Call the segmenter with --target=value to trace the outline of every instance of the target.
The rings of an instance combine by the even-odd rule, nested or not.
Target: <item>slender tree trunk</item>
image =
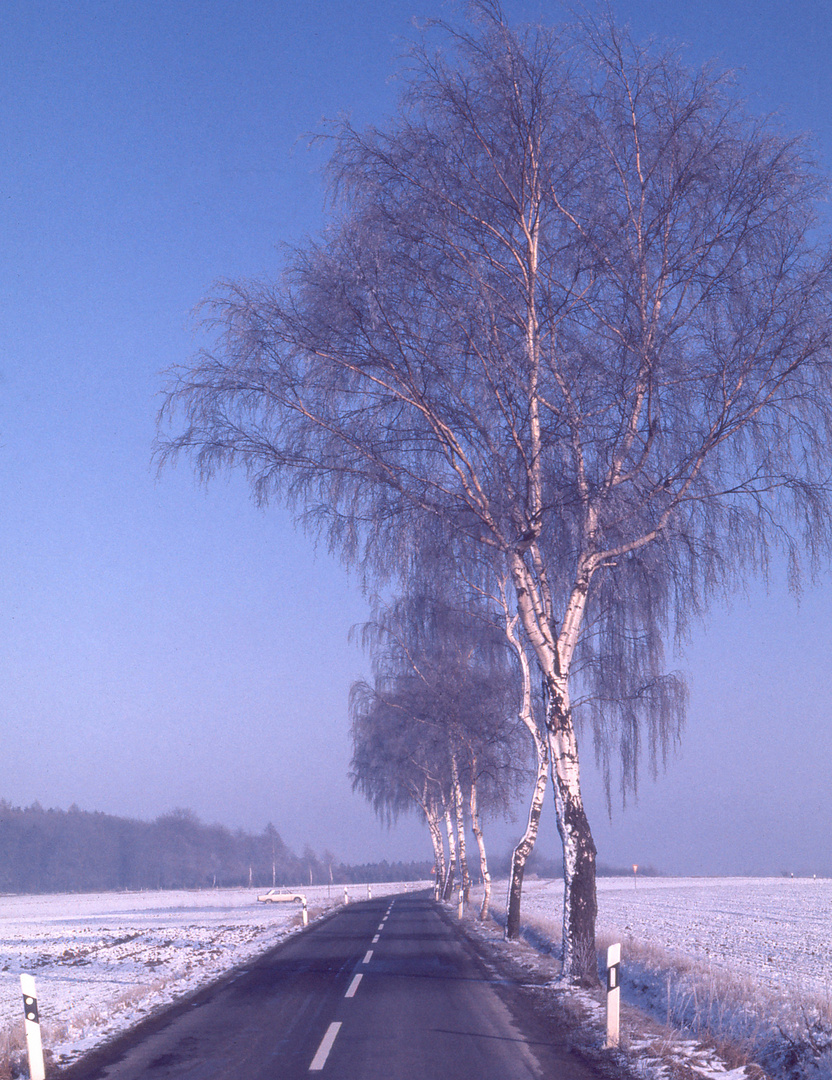
[[[472,827],[479,851],[480,861],[480,866],[484,889],[483,899],[479,915],[480,922],[487,918],[491,893],[491,876],[488,867],[486,851],[478,806],[476,779],[472,779],[470,793],[470,807]],[[472,776],[476,776],[476,764],[475,759],[472,763]]]
[[[509,641],[516,653],[521,670],[523,691],[519,717],[529,732],[535,748],[537,769],[525,832],[513,851],[507,903],[505,936],[507,940],[516,940],[520,930],[522,890],[526,862],[535,845],[549,776],[550,762],[547,739],[538,727],[532,703],[531,667],[527,650],[517,630],[518,616],[510,616],[503,592],[503,604],[506,615],[506,633]]]
[[[569,672],[582,627],[590,583],[595,567],[590,556],[581,561],[558,634],[554,635],[551,597],[542,567],[542,559],[531,544],[538,575],[537,582],[517,551],[512,555],[512,572],[519,615],[545,677],[548,694],[546,725],[558,826],[563,848],[564,884],[562,978],[577,985],[594,986],[599,982],[595,944],[596,892],[596,851],[581,795],[578,750],[570,707]],[[589,508],[585,525],[587,535],[592,536],[596,521]]]
[[[523,835],[513,851],[507,905],[505,936],[507,940],[517,940],[520,931],[522,888],[526,862],[535,844],[550,771],[550,761],[547,743],[534,726],[533,734],[537,763],[536,781],[533,788],[527,824]]]
[[[458,849],[458,864],[463,892],[464,902],[468,903],[470,892],[471,882],[466,852],[464,805],[456,758],[455,754],[451,757],[453,786],[453,798],[455,813]]]
[[[564,876],[563,943],[562,977],[578,985],[595,986],[599,982],[595,938],[595,923],[597,912],[596,885],[596,850],[582,802],[577,745],[566,687],[551,685],[547,710],[547,728],[558,825],[563,847]]]
[[[434,851],[434,871],[435,875],[434,886],[434,900],[440,900],[444,886],[446,869],[444,847],[440,823],[441,819],[438,810],[434,807],[425,810]]]
[[[445,822],[448,841],[448,849],[449,853],[447,874],[444,882],[443,895],[443,900],[448,901],[451,899],[453,890],[456,865],[456,850],[455,831],[451,816],[450,808],[448,806],[445,811]]]

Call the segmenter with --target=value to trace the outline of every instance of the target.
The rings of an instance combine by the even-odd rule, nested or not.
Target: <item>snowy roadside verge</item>
[[[156,1011],[192,993],[271,948],[301,928],[300,904],[259,904],[256,897],[267,889],[225,889],[67,895],[0,896],[0,1009],[0,1080],[20,1075],[25,1059],[19,973],[28,972],[36,978],[44,1048],[49,1060],[62,1067],[132,1027]],[[343,886],[318,886],[296,890],[308,897],[310,922],[344,902]],[[372,885],[374,897],[426,887],[424,883],[393,883]],[[367,898],[367,886],[348,886],[351,900]]]
[[[495,883],[492,922],[478,925],[472,917],[465,922],[472,932],[528,975],[525,984],[543,1006],[565,1018],[586,1055],[641,1076],[661,1078],[753,1078],[765,1073],[780,1080],[825,1080],[832,1075],[832,946],[828,934],[832,881],[805,879],[664,879],[641,880],[599,879],[598,947],[622,941],[622,1052],[604,1052],[604,994],[567,989],[558,984],[562,885],[558,882],[530,881],[524,891],[523,942],[502,942],[504,882]]]

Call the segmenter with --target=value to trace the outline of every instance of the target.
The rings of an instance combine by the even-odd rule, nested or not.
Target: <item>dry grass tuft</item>
[[[832,1080],[832,1003],[805,995],[784,996],[778,988],[766,986],[758,981],[628,937],[622,943],[622,995],[624,1000],[641,1006],[664,1023],[669,1032],[692,1035],[704,1051],[711,1051],[730,1068],[746,1067],[747,1077],[767,1075],[783,1080]]]
[[[0,1080],[14,1080],[28,1072],[28,1062],[25,1045],[25,1039],[22,1022],[18,1025],[10,1025],[0,1031]]]
[[[727,1069],[745,1068],[746,1080],[763,1080],[767,1076],[782,1080],[832,1080],[832,996],[785,995],[780,989],[644,941],[605,932],[598,935],[599,969],[603,964],[607,947],[617,941],[622,943],[622,1000],[640,1008],[660,1024],[660,1034],[632,1040],[633,1054],[656,1060],[662,1075],[672,1080],[701,1080],[708,1058],[717,1059]],[[561,924],[555,918],[524,917],[520,937],[540,953],[557,955],[561,946]],[[490,912],[497,925],[505,926],[505,913],[497,906]],[[628,1051],[628,1034],[623,1026],[621,1050]]]

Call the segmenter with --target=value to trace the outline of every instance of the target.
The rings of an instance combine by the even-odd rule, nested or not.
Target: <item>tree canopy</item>
[[[343,120],[331,130],[332,215],[323,236],[288,254],[278,283],[230,283],[211,300],[217,345],[174,376],[166,409],[186,421],[163,453],[189,452],[203,477],[228,466],[246,469],[258,499],[285,498],[348,557],[381,575],[395,573],[421,519],[435,520],[460,552],[475,548],[510,576],[517,613],[545,683],[552,772],[565,867],[564,971],[572,979],[594,981],[595,850],[582,802],[572,702],[579,690],[581,659],[607,654],[629,659],[594,711],[597,724],[631,725],[645,714],[658,720],[679,689],[661,676],[661,639],[707,603],[709,593],[765,566],[772,543],[783,545],[796,572],[802,551],[815,558],[830,539],[830,254],[818,228],[817,205],[825,187],[806,145],[746,110],[729,78],[710,69],[689,70],[674,52],[641,47],[607,19],[557,26],[509,27],[496,4],[482,0],[473,26],[438,26],[445,51],[415,46],[398,114],[383,126],[359,131]],[[627,708],[613,692],[626,683],[632,691]]]

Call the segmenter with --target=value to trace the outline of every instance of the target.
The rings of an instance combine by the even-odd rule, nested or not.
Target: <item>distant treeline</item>
[[[357,883],[413,881],[430,881],[434,869],[432,861],[390,862],[384,860],[380,862],[348,866],[341,866],[342,880],[348,880]]]
[[[390,880],[411,880],[428,877],[429,866],[420,863],[370,864],[360,867],[343,866],[328,851],[319,856],[308,847],[299,856],[289,849],[271,823],[259,835],[203,823],[189,810],[175,810],[148,822],[81,810],[74,806],[67,811],[43,808],[37,803],[25,808],[14,807],[4,800],[0,802],[0,893],[22,893],[225,887],[250,884],[254,887],[309,884],[344,883]]]
[[[550,858],[533,850],[526,863],[525,878],[534,877],[546,879],[560,879],[563,875],[563,865],[561,860]],[[632,867],[613,867],[599,862],[596,868],[597,877],[605,877],[634,876]],[[511,862],[511,851],[490,861],[493,875],[503,877],[509,874]],[[661,876],[660,871],[651,866],[638,865],[637,877],[650,877]]]

